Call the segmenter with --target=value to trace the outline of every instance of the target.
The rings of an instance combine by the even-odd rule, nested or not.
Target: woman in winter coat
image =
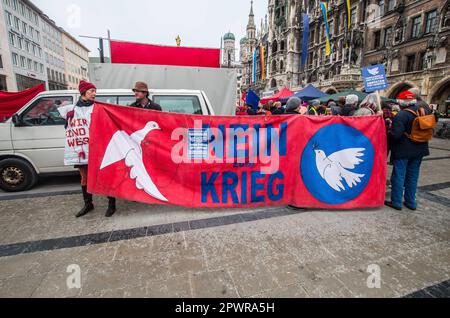
[[[81,97],[75,105],[70,105],[62,107],[58,109],[62,117],[66,119],[66,140],[64,160],[66,166],[74,166],[79,169],[81,177],[81,185],[84,202],[84,206],[76,215],[77,218],[84,216],[94,209],[93,200],[93,195],[87,192],[88,178],[88,166],[89,144],[89,130],[96,94],[96,87],[91,83],[84,81],[80,81],[79,88]],[[109,197],[109,202],[106,217],[111,217],[116,211],[116,202],[115,198]]]

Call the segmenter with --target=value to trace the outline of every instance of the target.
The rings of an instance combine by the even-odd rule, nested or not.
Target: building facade
[[[222,56],[221,67],[224,68],[231,68],[236,70],[237,82],[237,90],[238,104],[239,102],[239,96],[241,95],[242,77],[242,64],[236,60],[236,47],[235,36],[232,32],[227,32],[222,39],[223,43],[222,44],[222,53],[221,51]]]
[[[344,0],[328,0],[328,18],[330,34],[331,54],[326,56],[326,30],[319,0],[269,0],[268,7],[268,36],[263,25],[260,32],[250,33],[256,29],[252,9],[247,28],[247,38],[241,39],[241,61],[244,66],[243,89],[251,87],[259,93],[266,91],[276,91],[284,87],[297,91],[310,82],[329,94],[351,89],[363,90],[361,67],[381,63],[385,64],[390,84],[389,89],[381,94],[394,99],[400,91],[414,87],[420,88],[424,99],[445,108],[448,103],[450,92],[450,67],[449,44],[450,24],[449,1],[435,0],[382,0],[350,1],[350,23],[348,19],[347,8]],[[252,81],[253,50],[257,45],[266,47],[266,79],[258,76],[256,82]],[[303,25],[302,12],[309,15],[309,39],[306,65],[301,66]],[[251,35],[259,33],[259,37],[254,37],[249,41]]]
[[[73,37],[58,26],[46,15],[29,0],[0,0],[0,90],[19,91],[27,89],[42,83],[46,84],[46,89],[53,90],[77,89],[80,80],[88,80],[89,50]]]
[[[432,104],[439,105],[441,111],[445,111],[450,104],[450,1],[414,1],[398,1],[388,1],[380,8],[379,19],[375,27],[367,28],[365,40],[365,47],[364,64],[368,65],[380,63],[384,63],[388,71],[390,86],[388,90],[384,92],[387,97],[396,98],[401,91],[412,88],[419,88],[425,100]],[[374,1],[368,1],[370,5],[374,6]]]
[[[254,56],[256,53],[256,61],[261,61],[261,54],[264,54],[266,62],[269,52],[268,49],[268,31],[267,16],[265,23],[261,19],[261,25],[259,30],[257,30],[253,8],[253,1],[251,1],[251,6],[246,31],[246,36],[240,40],[240,59],[242,67],[241,92],[248,90],[250,88],[259,93],[262,93],[265,89],[267,82],[267,72],[268,66],[265,62],[263,70],[263,63],[258,62],[254,71],[253,64]],[[256,82],[254,79],[256,76]]]
[[[16,91],[17,89],[12,66],[11,53],[9,48],[8,39],[8,34],[5,21],[5,15],[3,7],[3,2],[0,2],[0,91]]]
[[[223,40],[223,47],[222,62],[222,66],[231,68],[236,61],[235,56],[236,47],[235,46],[235,37],[233,33],[229,32],[224,35]]]
[[[42,47],[41,22],[40,16],[42,12],[28,0],[2,0],[7,34],[13,67],[13,71],[18,91],[27,89],[42,83],[46,83],[47,79],[44,55]]]
[[[62,32],[62,44],[64,53],[65,67],[65,77],[67,81],[68,89],[77,89],[78,85],[81,80],[88,80],[89,76],[88,72],[89,56],[89,50],[72,36],[66,32]]]
[[[68,88],[65,76],[65,69],[64,52],[62,44],[62,34],[63,32],[47,15],[41,14],[42,21],[41,26],[42,24],[41,32],[46,64],[46,70],[49,90],[64,90]]]

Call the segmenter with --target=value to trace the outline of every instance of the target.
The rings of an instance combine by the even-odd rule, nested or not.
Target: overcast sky
[[[118,1],[105,0],[31,0],[37,6],[60,26],[78,39],[91,50],[91,56],[98,56],[98,41],[80,38],[79,35],[106,36],[109,28],[113,39],[124,40],[135,42],[169,45],[175,45],[175,39],[178,34],[182,38],[182,46],[205,47],[220,47],[220,40],[224,33],[230,31],[235,34],[237,47],[241,38],[245,36],[250,8],[250,0],[125,0]],[[258,28],[267,11],[268,0],[254,0],[255,21]]]

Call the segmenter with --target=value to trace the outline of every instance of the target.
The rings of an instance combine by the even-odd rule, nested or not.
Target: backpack
[[[433,138],[434,132],[435,127],[436,129],[436,119],[434,115],[427,115],[423,108],[419,108],[417,112],[410,109],[404,109],[411,113],[416,117],[412,123],[412,127],[411,134],[404,133],[411,141],[419,143],[424,143],[429,141]]]

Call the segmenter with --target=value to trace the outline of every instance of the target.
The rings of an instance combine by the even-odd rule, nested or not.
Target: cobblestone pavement
[[[246,210],[198,210],[146,205],[131,202],[119,201],[117,214],[111,220],[103,217],[106,207],[106,198],[95,198],[96,210],[84,218],[74,219],[74,213],[80,208],[81,200],[79,193],[70,195],[34,192],[12,197],[4,195],[0,197],[0,297],[405,297],[448,297],[450,293],[450,140],[435,140],[432,144],[432,156],[423,163],[418,200],[420,205],[418,211],[397,211],[386,208],[362,211],[293,211],[284,207]],[[81,288],[68,289],[67,278],[73,278],[70,265],[80,266]],[[379,270],[381,280],[380,288],[369,288],[367,282],[373,282],[367,269]]]

